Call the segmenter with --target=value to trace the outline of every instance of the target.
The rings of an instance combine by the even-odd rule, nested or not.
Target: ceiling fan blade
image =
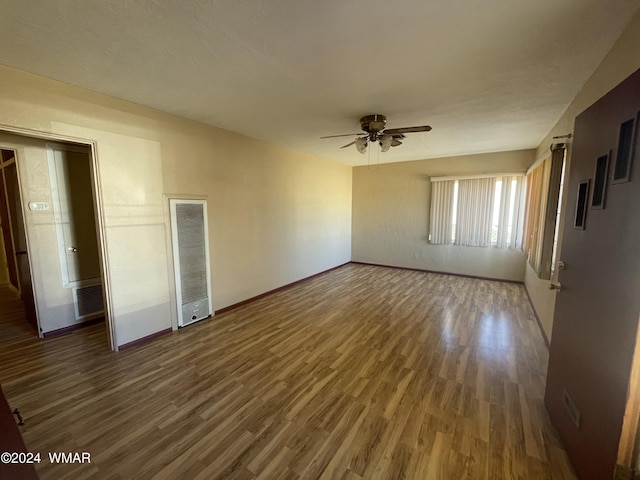
[[[340,149],[346,148],[350,146],[355,144],[357,142],[353,141],[349,143],[339,148],[342,148]]]
[[[427,132],[433,129],[431,126],[416,126],[414,127],[406,127],[402,128],[388,129],[384,130],[383,134],[392,134],[390,135],[401,133],[408,133]]]
[[[394,138],[391,143],[391,147],[395,147],[396,146],[402,145],[402,142],[396,138]]]
[[[333,138],[349,136],[363,135],[363,133],[361,132],[359,133],[343,134],[339,135],[323,136],[319,138],[321,139]]]

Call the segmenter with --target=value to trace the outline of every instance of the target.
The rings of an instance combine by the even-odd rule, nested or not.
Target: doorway
[[[17,291],[23,299],[26,311],[30,310],[29,298],[33,307],[31,317],[40,337],[47,337],[76,329],[87,324],[105,320],[108,342],[113,350],[113,339],[108,311],[104,300],[105,284],[101,239],[98,226],[100,221],[99,211],[96,207],[97,193],[94,173],[95,161],[92,146],[63,142],[52,142],[20,135],[0,134],[0,147],[3,153],[3,159],[12,156],[11,163],[3,161],[3,173],[8,219],[0,218],[5,246],[4,252],[8,278],[17,277]]]
[[[73,290],[75,320],[85,321],[101,317],[104,313],[104,304],[100,271],[100,259],[98,245],[94,202],[91,183],[90,152],[87,147],[48,142],[47,149],[52,199],[62,283],[64,287]]]
[[[1,174],[0,197],[0,224],[2,228],[5,263],[7,271],[10,288],[19,295],[22,302],[25,314],[25,318],[35,331],[39,332],[31,279],[31,271],[29,261],[21,199],[19,190],[15,151],[2,149],[0,168]]]

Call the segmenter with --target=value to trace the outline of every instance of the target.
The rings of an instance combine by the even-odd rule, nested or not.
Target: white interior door
[[[65,146],[52,146],[49,150],[50,169],[52,178],[52,190],[55,207],[62,275],[65,286],[78,286],[82,282],[95,284],[100,283],[100,265],[91,182],[90,159],[88,149]]]
[[[170,210],[175,278],[178,319],[178,325],[181,327],[213,315],[211,298],[207,217],[207,205],[206,200],[175,199],[170,199]]]

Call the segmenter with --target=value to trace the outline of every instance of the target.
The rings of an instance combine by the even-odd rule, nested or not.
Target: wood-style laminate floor
[[[37,332],[25,319],[23,305],[17,294],[10,290],[9,285],[0,285],[0,348],[5,349],[11,344],[31,340],[37,337]],[[4,366],[0,362],[0,369]]]
[[[20,407],[27,425],[22,433],[31,452],[90,452],[91,464],[52,464],[44,460],[36,469],[43,479],[428,479],[575,479],[573,472],[543,405],[547,352],[522,285],[354,264],[350,264],[128,351],[108,352],[103,325],[92,326],[58,338],[39,340],[33,337],[0,345],[0,381],[11,404]]]

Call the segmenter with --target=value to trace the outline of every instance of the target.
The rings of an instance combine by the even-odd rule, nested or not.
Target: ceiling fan
[[[386,152],[392,147],[398,146],[402,144],[401,140],[405,138],[405,133],[426,132],[432,130],[431,126],[419,126],[389,129],[385,129],[386,123],[386,116],[378,114],[366,115],[360,119],[360,126],[364,133],[357,133],[327,136],[319,137],[322,139],[356,135],[358,136],[355,140],[339,148],[345,148],[355,144],[358,152],[365,154],[368,142],[379,142],[382,152]]]

